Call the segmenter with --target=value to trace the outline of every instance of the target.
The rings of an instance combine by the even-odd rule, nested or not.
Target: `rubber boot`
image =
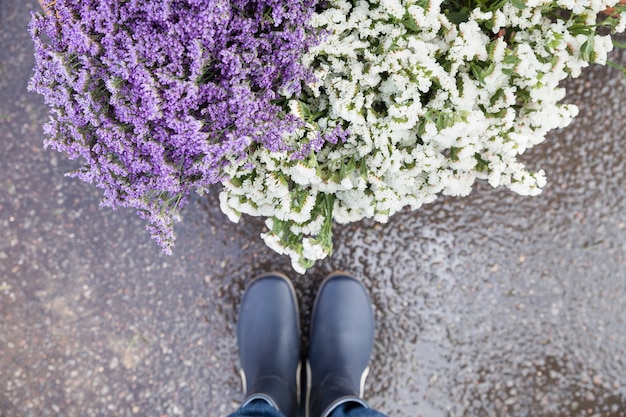
[[[264,400],[287,416],[295,415],[298,409],[300,373],[299,317],[295,291],[290,281],[282,274],[268,274],[256,278],[249,286],[244,294],[240,309],[237,330],[241,374],[245,395],[242,407],[257,399]]]
[[[328,277],[321,286],[314,304],[311,321],[310,344],[307,366],[307,392],[306,407],[307,417],[326,417],[341,404],[351,403],[365,407],[368,405],[362,399],[365,379],[369,370],[368,365],[373,347],[374,333],[374,318],[370,298],[364,286],[354,278],[344,273],[335,273]]]

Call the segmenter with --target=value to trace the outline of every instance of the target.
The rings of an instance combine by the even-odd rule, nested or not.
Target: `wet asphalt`
[[[261,219],[245,218],[235,226],[220,212],[216,191],[207,197],[194,197],[184,211],[173,256],[165,256],[149,238],[142,221],[130,210],[99,208],[100,190],[63,175],[80,164],[42,147],[42,126],[48,118],[42,98],[25,90],[33,66],[32,47],[26,28],[37,1],[0,0],[0,417],[147,416],[223,416],[236,409],[242,397],[237,370],[236,313],[245,285],[256,275],[273,269],[290,275],[298,292],[304,334],[316,289],[327,273],[340,268],[354,274],[370,290],[377,322],[375,349],[365,395],[371,406],[393,417],[503,416],[531,417],[626,417],[626,79],[614,68],[592,66],[578,79],[567,82],[568,99],[582,110],[570,127],[550,134],[545,142],[522,156],[530,168],[544,168],[550,183],[539,197],[523,197],[479,183],[467,198],[444,198],[415,212],[403,211],[384,226],[370,221],[335,228],[335,254],[301,276],[292,271],[287,260],[265,247],[258,235],[264,230]],[[626,66],[626,52],[614,51],[609,58]]]

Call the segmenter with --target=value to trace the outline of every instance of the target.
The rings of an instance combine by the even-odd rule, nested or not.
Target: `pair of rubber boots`
[[[343,273],[333,273],[323,282],[316,297],[311,318],[310,341],[306,374],[307,379],[305,413],[307,417],[327,417],[339,406],[347,403],[367,407],[362,398],[365,379],[369,370],[368,365],[373,346],[374,320],[370,298],[365,288],[355,278]],[[287,278],[280,274],[268,274],[256,278],[249,286],[244,295],[240,309],[238,325],[238,343],[245,397],[242,407],[257,399],[266,401],[288,417],[296,416],[300,409],[300,340],[298,306],[293,286]]]

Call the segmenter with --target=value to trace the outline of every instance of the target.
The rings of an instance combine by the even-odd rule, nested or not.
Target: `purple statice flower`
[[[290,149],[282,140],[283,135],[300,127],[300,121],[288,115],[279,104],[286,95],[297,95],[303,82],[312,76],[300,63],[300,57],[320,36],[307,22],[320,0],[279,1],[270,0],[57,0],[49,4],[50,15],[34,14],[30,28],[35,47],[36,64],[30,88],[43,95],[51,111],[50,121],[45,126],[46,146],[85,161],[84,166],[71,175],[104,189],[103,205],[113,207],[132,207],[148,222],[151,234],[169,254],[173,240],[173,225],[191,190],[206,190],[208,186],[224,179],[223,167],[244,157],[259,146],[300,157],[303,149]]]
[[[291,153],[291,160],[300,160],[304,159],[312,153],[316,153],[320,151],[325,144],[332,144],[343,143],[346,141],[349,134],[349,130],[340,125],[339,125],[323,134],[319,132],[316,134],[312,140],[302,141],[298,150]]]

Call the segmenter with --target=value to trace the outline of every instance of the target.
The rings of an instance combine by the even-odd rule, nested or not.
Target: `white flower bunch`
[[[612,45],[611,36],[596,33],[596,16],[617,0],[502,0],[477,4],[471,10],[444,0],[328,0],[328,8],[314,16],[314,25],[328,34],[323,42],[306,53],[303,63],[314,70],[316,80],[305,87],[303,95],[288,100],[284,109],[303,120],[306,126],[286,138],[291,144],[309,143],[318,135],[325,135],[339,127],[349,131],[346,140],[335,144],[328,142],[302,160],[293,160],[284,153],[255,149],[246,160],[231,164],[220,200],[222,209],[234,222],[243,214],[267,217],[268,232],[262,237],[273,250],[291,256],[293,268],[301,273],[332,250],[331,229],[333,220],[342,224],[368,218],[385,223],[392,214],[407,206],[414,210],[442,195],[466,196],[478,178],[495,187],[504,186],[521,195],[537,195],[546,182],[544,171],[529,172],[516,157],[543,141],[549,131],[567,126],[578,111],[574,105],[560,104],[566,93],[558,84],[565,78],[578,76],[589,63],[605,64]],[[625,30],[626,11],[611,18],[613,32]]]

